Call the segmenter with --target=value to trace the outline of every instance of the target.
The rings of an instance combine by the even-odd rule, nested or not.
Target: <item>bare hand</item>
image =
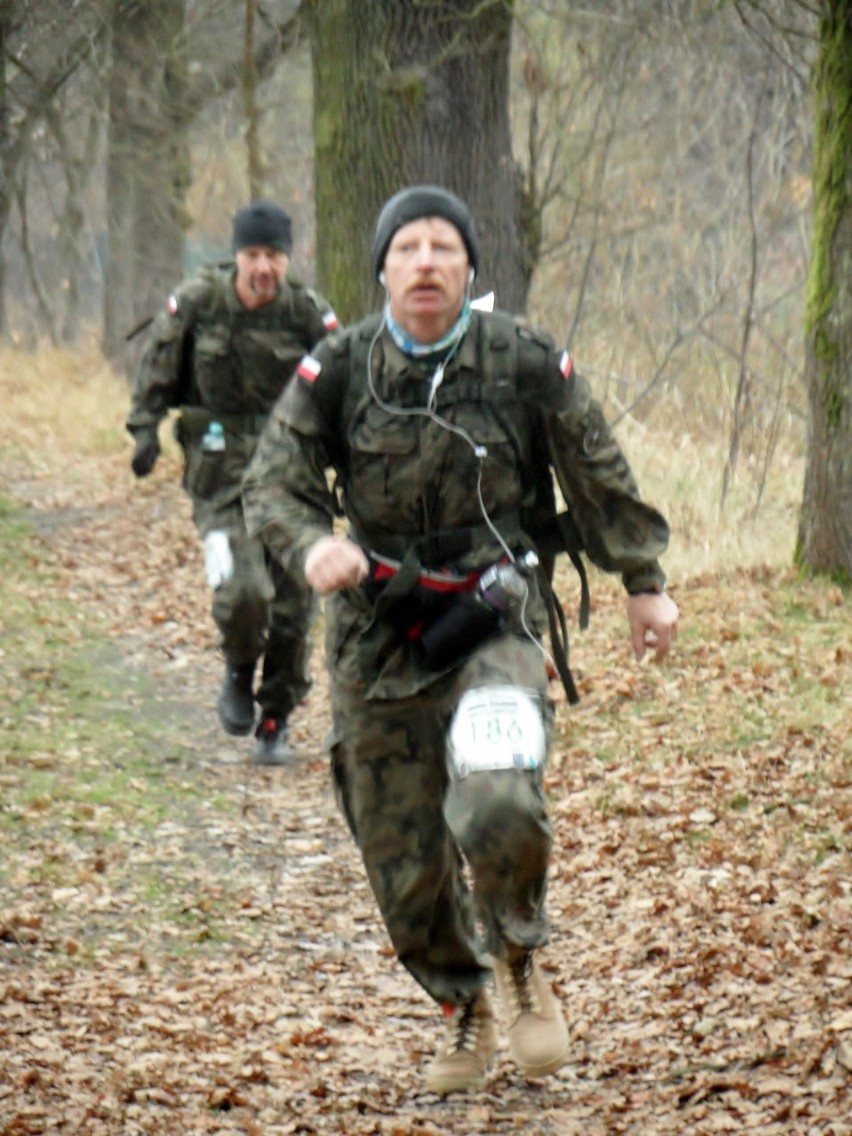
[[[307,582],[319,595],[326,595],[344,588],[358,586],[369,574],[369,563],[364,552],[356,543],[342,536],[328,536],[321,538],[310,547],[306,557],[304,571]]]
[[[660,662],[665,659],[677,637],[679,613],[678,607],[667,593],[644,593],[628,596],[627,613],[634,654],[637,661],[642,659],[648,647],[654,647],[654,660]]]

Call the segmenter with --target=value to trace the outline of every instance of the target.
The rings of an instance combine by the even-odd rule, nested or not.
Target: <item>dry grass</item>
[[[780,567],[791,564],[803,486],[804,462],[795,438],[778,446],[759,495],[762,473],[755,463],[744,460],[730,487],[723,509],[721,503],[723,474],[727,457],[726,443],[717,439],[675,432],[667,426],[657,430],[626,419],[616,432],[631,461],[644,495],[669,518],[673,538],[664,564],[671,578],[686,579],[715,571],[763,566]]]
[[[128,385],[117,378],[101,355],[92,347],[73,355],[64,350],[44,348],[34,354],[6,347],[0,353],[0,390],[7,426],[5,442],[35,465],[50,467],[77,454],[101,454],[122,446],[123,420],[128,408]]]
[[[23,477],[36,493],[34,482],[44,482],[62,486],[66,504],[73,504],[75,487],[88,484],[106,474],[117,455],[126,455],[128,483],[133,480],[128,467],[133,443],[124,425],[130,404],[131,390],[129,381],[115,374],[95,345],[73,352],[48,347],[33,353],[7,347],[0,349],[0,394],[5,418],[2,446],[7,475]],[[170,460],[178,461],[178,448],[170,430],[164,426],[160,432],[161,447]]]

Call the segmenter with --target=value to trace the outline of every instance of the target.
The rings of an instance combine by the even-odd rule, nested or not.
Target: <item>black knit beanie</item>
[[[257,200],[238,210],[233,219],[233,234],[232,247],[234,253],[249,246],[261,246],[273,248],[290,256],[292,247],[291,218],[280,207],[269,201]]]
[[[397,230],[410,222],[421,218],[437,216],[449,221],[457,228],[466,246],[471,267],[476,271],[479,264],[479,242],[474,223],[467,206],[456,195],[441,187],[432,185],[420,185],[403,189],[390,198],[383,207],[377,220],[372,249],[372,265],[374,277],[378,278],[383,267],[388,247]]]

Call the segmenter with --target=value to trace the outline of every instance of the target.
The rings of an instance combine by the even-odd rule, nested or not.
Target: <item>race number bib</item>
[[[541,712],[535,698],[520,688],[508,685],[476,688],[464,694],[456,711],[449,731],[449,748],[454,776],[461,779],[475,772],[509,769],[534,770],[544,763],[546,751],[545,731]]]

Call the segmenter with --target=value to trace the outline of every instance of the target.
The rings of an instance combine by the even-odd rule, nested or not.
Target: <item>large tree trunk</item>
[[[149,0],[147,4],[120,6],[113,25],[108,155],[107,162],[108,240],[103,345],[105,354],[119,370],[130,371],[135,353],[124,337],[137,323],[161,307],[168,291],[183,274],[184,234],[187,222],[185,199],[190,177],[185,102],[186,72],[183,43],[183,4],[170,0]]]
[[[483,252],[478,291],[495,288],[500,306],[521,312],[525,305],[530,272],[522,244],[520,179],[512,155],[509,115],[509,65],[513,0],[432,0],[410,3],[397,0],[306,0],[313,52],[315,159],[318,281],[345,320],[355,319],[376,304],[377,292],[370,276],[369,252],[375,215],[387,197],[405,185],[420,182],[439,183],[457,192],[470,206],[480,234]]]
[[[810,571],[833,574],[847,581],[852,580],[852,4],[847,0],[825,0],[820,32],[820,51],[815,71],[814,218],[806,316],[806,376],[809,406],[809,429],[807,463],[797,554],[800,563]]]
[[[9,334],[6,306],[6,281],[5,260],[2,248],[2,238],[5,233],[12,202],[12,188],[10,182],[10,143],[9,110],[7,99],[6,70],[8,24],[11,17],[5,5],[0,5],[0,338],[4,338]]]

